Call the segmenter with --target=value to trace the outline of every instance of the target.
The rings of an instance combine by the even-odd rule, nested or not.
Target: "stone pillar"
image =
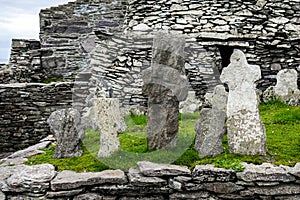
[[[255,90],[255,82],[261,78],[261,72],[259,66],[249,65],[243,52],[235,49],[230,59],[231,63],[225,68],[223,70],[220,78],[222,82],[228,84],[229,89],[229,93],[227,106],[228,128],[228,139],[230,152],[245,155],[254,155],[258,154],[262,155],[266,154],[266,135],[264,126],[262,123],[258,108],[258,102]]]
[[[126,127],[124,119],[122,118],[119,106],[119,100],[115,98],[94,98],[94,108],[95,116],[100,132],[100,148],[98,154],[98,158],[104,157],[108,157],[114,152],[119,150],[120,144],[118,136],[118,133],[125,131]]]
[[[185,100],[188,94],[187,79],[185,75],[185,67],[184,69],[185,62],[184,55],[185,41],[184,36],[167,34],[158,34],[154,39],[152,54],[152,62],[151,67],[143,71],[143,82],[144,80],[143,92],[148,94],[148,108],[147,135],[148,149],[163,149],[169,147],[175,147],[177,143],[178,133],[178,124],[179,102]]]
[[[208,104],[212,106],[212,108],[203,108],[200,113],[200,118],[195,126],[196,136],[194,148],[198,152],[200,157],[215,156],[220,155],[223,151],[222,140],[224,135],[226,132],[226,124],[225,126],[226,118],[226,107],[228,95],[223,85],[219,85],[214,88],[214,93],[205,95]]]
[[[82,141],[84,137],[84,131],[81,126],[81,116],[77,109],[70,108],[68,109],[64,109],[53,112],[50,116],[47,121],[50,126],[51,131],[53,132],[57,141],[54,158],[67,158],[77,156],[81,156],[82,152],[80,149]]]

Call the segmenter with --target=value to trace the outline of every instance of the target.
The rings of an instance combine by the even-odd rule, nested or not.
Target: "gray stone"
[[[73,198],[75,199],[72,200],[103,200],[103,196],[100,195],[95,193],[87,193],[85,194],[79,195]]]
[[[152,62],[151,67],[143,71],[143,82],[144,80],[143,92],[148,94],[148,107],[147,140],[148,149],[162,149],[176,146],[178,137],[178,124],[179,102],[185,100],[188,94],[187,79],[184,74],[185,68],[184,69],[185,64],[184,55],[185,41],[184,37],[179,35],[163,34],[158,34],[154,39],[152,51]]]
[[[244,187],[240,186],[230,182],[224,182],[226,183],[220,182],[215,182],[213,183],[204,183],[203,185],[206,190],[211,191],[216,193],[227,194],[236,192],[244,189]]]
[[[275,94],[279,95],[280,96],[286,96],[292,93],[298,93],[300,96],[300,90],[298,89],[297,82],[298,77],[297,72],[295,69],[282,69],[277,75],[277,83],[275,87]]]
[[[166,176],[172,176],[187,175],[191,174],[191,171],[185,166],[181,166],[165,164],[159,164],[146,161],[141,161],[137,163],[139,167],[141,173],[146,176],[159,176],[157,177]]]
[[[62,191],[54,192],[51,191],[46,193],[48,194],[46,195],[48,199],[49,198],[56,199],[60,197],[68,197],[77,195],[85,191],[83,190],[85,189],[79,189],[75,190]]]
[[[257,181],[280,182],[290,182],[295,181],[295,177],[294,177],[288,173],[293,169],[282,168],[284,167],[278,167],[268,163],[264,163],[261,165],[248,164],[244,163],[245,170],[242,172],[237,173],[237,177],[242,180],[249,182]]]
[[[222,85],[217,85],[214,89],[213,93],[207,93],[205,96],[205,100],[207,105],[208,105],[214,109],[221,110],[226,112],[227,108],[228,92],[226,92],[225,87]]]
[[[203,182],[212,182],[216,181],[225,182],[234,181],[236,178],[236,174],[234,170],[219,168],[217,168],[212,165],[197,165],[194,169],[192,173],[193,179],[194,181],[202,183]]]
[[[215,199],[212,195],[205,191],[201,191],[197,192],[183,193],[175,193],[170,195],[169,199],[172,200],[176,200],[183,199],[181,200],[191,199],[195,199],[199,200],[204,199],[209,199],[213,200]]]
[[[141,186],[160,186],[165,185],[167,184],[167,180],[161,178],[155,177],[146,177],[141,174],[139,170],[130,168],[132,169],[129,169],[128,177],[130,182],[132,185]]]
[[[139,24],[133,27],[133,31],[151,31],[151,28],[146,24]]]
[[[78,188],[82,186],[86,186],[100,184],[106,184],[104,183],[113,184],[123,184],[127,182],[126,176],[125,175],[123,171],[119,170],[104,170],[106,171],[91,173],[93,172],[82,173],[78,173],[71,171],[66,170],[59,173],[58,174],[51,182],[51,189],[55,191],[64,190],[74,189]]]
[[[196,96],[195,91],[189,91],[186,100],[179,103],[179,109],[180,113],[193,113],[197,112],[202,104],[202,103]]]
[[[226,124],[225,126],[226,118],[226,114],[224,111],[210,108],[203,108],[200,113],[200,118],[195,126],[196,136],[194,148],[198,152],[200,157],[215,156],[220,155],[223,151],[222,140],[224,135],[226,131]]]
[[[97,119],[100,132],[100,148],[98,153],[98,157],[106,157],[110,156],[113,152],[118,151],[120,147],[120,142],[118,137],[118,133],[125,131],[126,125],[121,113],[119,105],[119,100],[114,98],[95,98],[94,101],[94,108],[96,119]]]
[[[260,187],[248,189],[251,191],[256,194],[263,195],[267,195],[269,196],[274,195],[272,196],[279,195],[287,195],[300,194],[300,189],[299,185],[294,185],[288,184],[290,185],[282,185],[284,184],[276,186],[270,187]]]
[[[76,109],[71,108],[67,109],[64,109],[53,112],[50,116],[47,122],[50,126],[50,128],[53,132],[57,141],[55,153],[54,158],[67,158],[77,156],[81,156],[82,152],[80,149],[82,140],[84,137],[84,131],[81,126],[81,117],[79,112]]]
[[[40,149],[44,149],[52,143],[49,141],[45,141],[40,143],[39,143],[35,145],[29,147],[23,150],[18,151],[7,157],[7,158],[0,161],[1,162],[5,161],[7,159],[24,158],[27,158],[31,156],[43,153],[45,152],[40,150]]]
[[[229,89],[229,93],[227,106],[228,128],[228,139],[230,151],[231,153],[235,153],[247,155],[254,155],[258,154],[262,155],[266,154],[266,136],[265,129],[262,123],[258,108],[258,102],[255,90],[255,81],[261,79],[261,72],[259,66],[249,65],[243,52],[235,49],[230,59],[231,62],[228,67],[224,68],[220,77],[221,81],[228,84]]]
[[[299,177],[300,179],[300,163],[297,163],[290,171],[290,173],[294,175],[295,176]]]
[[[6,198],[5,194],[1,191],[0,192],[0,200],[5,200]]]
[[[23,166],[18,166],[17,170],[14,171],[12,175],[7,178],[2,186],[2,191],[9,192],[15,192],[19,193],[23,192],[27,192],[29,191],[33,193],[39,193],[44,192],[49,188],[49,184],[51,180],[55,177],[56,174],[54,166],[53,166],[49,164],[44,164],[40,165],[32,166],[21,165]]]

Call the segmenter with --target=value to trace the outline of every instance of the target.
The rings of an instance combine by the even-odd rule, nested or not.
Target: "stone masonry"
[[[71,107],[72,103],[72,94],[71,89],[74,83],[68,82],[62,83],[54,83],[50,84],[30,83],[8,84],[0,84],[0,152],[12,152],[34,144],[40,140],[51,134],[50,131],[49,126],[46,122],[51,113],[57,110]]]
[[[251,200],[255,199],[260,200],[270,199],[281,200],[291,199],[295,200],[300,198],[300,162],[294,167],[275,166],[271,164],[267,163],[260,165],[244,164],[245,170],[241,172],[213,167],[212,165],[197,165],[191,172],[187,167],[146,162],[138,162],[138,169],[129,169],[128,171],[114,170],[107,170],[100,172],[93,172],[78,173],[66,170],[57,173],[52,165],[47,164],[32,166],[19,165],[13,166],[0,166],[0,198],[9,200],[18,199],[39,199],[43,200],[58,199],[62,200],[73,199],[79,200],[86,199],[96,200],[105,199],[154,199],[161,200],[168,199],[172,200],[185,199],[218,200],[238,199]]]
[[[234,47],[241,49],[245,52],[249,63],[261,66],[262,78],[258,85],[260,89],[265,89],[276,82],[276,74],[281,69],[290,68],[299,70],[299,47],[298,43],[300,27],[299,20],[299,8],[297,0],[293,0],[280,2],[276,1],[241,1],[237,0],[229,2],[225,0],[217,1],[206,1],[200,4],[195,1],[155,1],[137,0],[123,1],[76,0],[77,1],[43,10],[40,14],[41,20],[41,69],[51,69],[53,73],[49,73],[53,77],[62,77],[66,80],[73,79],[77,71],[90,65],[90,53],[95,46],[105,40],[111,39],[118,44],[125,46],[124,50],[118,55],[109,60],[102,68],[103,75],[120,95],[120,100],[123,104],[123,99],[127,99],[124,104],[137,103],[144,105],[146,99],[140,94],[136,95],[129,91],[122,91],[124,84],[132,87],[139,91],[140,85],[130,81],[131,75],[136,74],[136,82],[142,78],[139,74],[141,67],[141,61],[151,61],[151,46],[140,45],[141,40],[134,43],[136,47],[133,51],[129,51],[128,40],[119,39],[119,35],[131,32],[136,36],[141,31],[150,31],[167,30],[184,34],[187,40],[191,40],[193,45],[198,46],[198,54],[191,55],[192,59],[187,56],[186,73],[192,86],[198,97],[202,97],[210,86],[206,85],[214,78],[218,78],[221,69],[229,64],[229,57]],[[106,49],[114,48],[116,43],[107,43]],[[111,64],[115,65],[114,70],[110,70]],[[36,59],[31,63],[39,63]]]

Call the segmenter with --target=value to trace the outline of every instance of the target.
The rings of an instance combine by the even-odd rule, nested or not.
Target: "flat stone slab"
[[[62,190],[75,189],[84,186],[94,185],[107,183],[112,184],[123,184],[127,182],[127,180],[124,172],[120,170],[104,170],[106,171],[91,173],[93,172],[82,173],[78,173],[71,171],[66,170],[61,172],[55,177],[55,179],[51,181],[51,189],[55,191]]]
[[[299,177],[300,179],[300,163],[297,163],[290,171],[290,173],[294,175],[295,176]]]
[[[129,172],[128,174],[129,180],[132,185],[143,186],[160,186],[165,185],[167,184],[167,180],[161,178],[155,177],[147,177],[143,176],[139,170],[131,168],[130,170],[129,168]]]
[[[186,175],[190,175],[191,173],[187,166],[181,166],[165,164],[159,164],[146,161],[142,161],[137,163],[139,167],[141,173],[146,176],[155,176],[159,177],[164,176],[173,176]]]
[[[237,173],[237,177],[247,182],[260,181],[266,181],[270,182],[272,181],[276,182],[279,181],[286,182],[290,182],[295,181],[295,177],[289,174],[289,171],[293,170],[291,169],[293,168],[286,167],[276,166],[269,163],[263,163],[262,165],[258,165],[243,163],[245,170],[242,172]]]
[[[234,170],[229,169],[217,168],[210,164],[208,165],[197,165],[194,169],[192,173],[193,180],[199,181],[202,182],[211,182],[218,181],[225,182],[232,181],[236,180],[236,174]]]
[[[33,193],[37,193],[44,192],[49,188],[49,184],[51,180],[55,177],[56,173],[54,166],[49,164],[42,164],[40,165],[30,166],[24,165],[16,166],[16,168],[11,168],[11,176],[8,177],[4,182],[2,186],[2,191],[7,192],[16,192],[18,193],[23,192],[27,192],[29,191]]]
[[[51,141],[45,141],[32,146],[31,146],[27,148],[16,152],[5,158],[1,160],[0,161],[1,162],[3,162],[2,165],[11,165],[11,164],[15,165],[22,164],[28,160],[27,158],[31,156],[44,153],[44,151],[40,150],[45,148],[51,144]]]

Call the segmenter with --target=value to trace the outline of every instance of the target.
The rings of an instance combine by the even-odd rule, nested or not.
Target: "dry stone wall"
[[[70,107],[72,103],[72,94],[71,89],[74,83],[68,82],[63,83],[42,84],[36,83],[26,83],[4,84],[0,84],[0,153],[5,152],[10,152],[25,148],[30,145],[35,144],[40,140],[50,134],[49,126],[46,122],[51,113],[59,109]]]
[[[97,65],[98,72],[94,73],[102,78],[107,79],[117,97],[121,98],[121,102],[127,105],[134,104],[142,104],[146,101],[140,91],[141,84],[133,84],[130,77],[134,76],[135,82],[141,82],[140,71],[148,67],[151,59],[151,41],[156,31],[165,30],[183,33],[192,45],[196,46],[199,53],[194,53],[187,57],[186,71],[191,85],[191,89],[195,90],[198,97],[203,97],[208,88],[210,81],[215,79],[223,67],[229,65],[229,58],[234,48],[243,49],[250,64],[257,64],[261,66],[263,78],[258,82],[261,89],[265,89],[276,82],[275,78],[278,71],[283,68],[292,68],[297,69],[300,63],[299,50],[299,34],[300,30],[299,17],[299,7],[296,1],[235,1],[206,1],[200,4],[196,1],[187,1],[183,0],[173,1],[162,0],[158,1],[132,0],[130,1],[107,1],[100,3],[96,1],[79,1],[71,6],[58,7],[41,12],[42,25],[41,35],[42,41],[57,41],[48,47],[57,48],[55,44],[60,43],[59,48],[53,54],[59,57],[64,54],[70,66],[85,67]],[[88,51],[98,44],[100,49],[91,53],[93,59],[99,61],[90,65],[85,61],[89,60]],[[87,23],[82,26],[77,25],[67,26],[67,22],[75,19]],[[63,16],[59,21],[51,16],[61,12],[68,13],[68,21]],[[67,29],[77,26],[76,33],[70,33]],[[141,32],[148,32],[148,38],[141,37]],[[62,38],[69,37],[75,35],[71,42]],[[55,29],[64,30],[65,32],[49,31]],[[87,53],[82,53],[89,43]],[[134,88],[134,92],[130,89],[120,90],[120,88]],[[191,46],[187,46],[188,54]],[[52,14],[45,15],[48,11]],[[52,22],[46,23],[51,18]],[[74,50],[70,51],[70,45]],[[76,55],[78,59],[72,59]],[[112,55],[107,56],[108,52]]]
[[[0,166],[0,198],[9,200],[20,199],[54,199],[65,200],[72,199],[76,200],[89,199],[93,200],[102,199],[122,200],[137,199],[151,200],[155,199],[160,200],[168,199],[173,200],[183,199],[212,200],[230,200],[235,199],[254,200],[263,200],[267,199],[282,200],[300,199],[300,162],[294,167],[276,166],[266,163],[260,165],[244,164],[245,168],[244,172],[237,172],[220,168],[216,168],[211,165],[197,165],[192,172],[187,167],[170,165],[158,164],[147,162],[138,162],[139,168],[127,171],[115,170],[108,170],[100,172],[77,173],[72,171],[68,171],[56,172],[53,166],[48,164],[33,166],[18,165],[11,167]]]
[[[200,2],[196,1],[178,0],[174,1],[168,0],[151,1],[147,0],[110,0],[106,1],[92,0],[79,0],[67,4],[42,10],[40,14],[41,22],[40,36],[42,53],[41,60],[42,69],[51,69],[53,77],[62,77],[67,80],[73,80],[76,73],[81,70],[92,67],[91,58],[99,62],[97,67],[101,67],[100,77],[107,79],[116,96],[121,98],[121,103],[145,105],[145,99],[141,92],[140,84],[141,80],[140,71],[150,66],[151,54],[151,41],[156,31],[162,30],[183,33],[193,47],[187,45],[187,53],[191,55],[186,57],[186,72],[192,89],[196,91],[196,96],[201,97],[216,84],[210,86],[211,82],[215,83],[223,67],[229,65],[229,58],[234,48],[243,50],[250,64],[255,64],[261,67],[262,79],[258,81],[260,89],[265,89],[276,82],[276,75],[280,69],[291,68],[299,70],[300,60],[299,51],[300,20],[299,5],[297,0],[283,1],[270,1],[262,0],[254,1],[228,0]],[[141,32],[148,32],[148,38],[140,37]],[[198,53],[190,53],[189,49],[194,47]],[[113,54],[109,57],[104,57],[105,52]],[[99,44],[102,49],[93,51]],[[129,79],[133,77],[137,81],[133,82]],[[121,88],[133,88],[125,91]],[[99,78],[99,70],[95,76]],[[146,47],[143,43],[147,43]]]

